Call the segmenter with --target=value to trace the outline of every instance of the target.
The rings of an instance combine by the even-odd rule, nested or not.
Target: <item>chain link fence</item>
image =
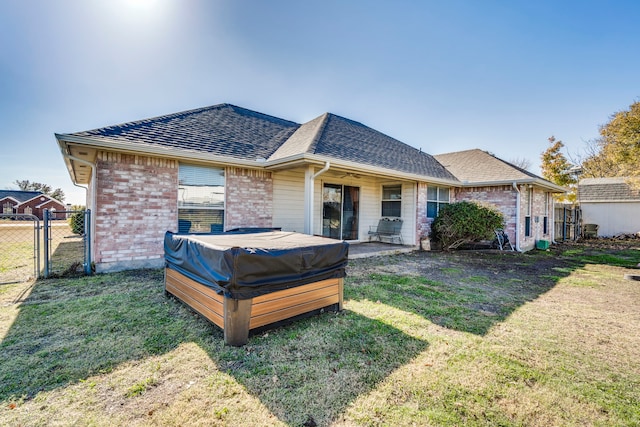
[[[0,214],[0,284],[16,283],[28,281],[38,277],[40,261],[39,238],[40,221],[35,215],[21,214]]]
[[[44,211],[43,233],[44,239],[43,245],[45,262],[43,274],[44,278],[63,276],[81,275],[85,273],[86,236],[85,227],[85,222],[87,211]]]
[[[24,282],[33,279],[88,274],[92,272],[90,253],[90,211],[45,211],[42,222],[35,215],[17,214],[0,214],[0,284]]]

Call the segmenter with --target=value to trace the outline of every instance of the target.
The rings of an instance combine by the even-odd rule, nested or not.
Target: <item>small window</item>
[[[449,188],[443,187],[429,186],[427,189],[427,218],[435,218],[437,215],[442,205],[448,204],[450,200],[449,193]]]
[[[402,187],[401,185],[394,185],[392,186],[383,186],[382,193],[382,217],[401,217],[401,209]]]
[[[179,169],[178,208],[178,232],[224,232],[224,222],[225,178],[224,169],[180,164]]]

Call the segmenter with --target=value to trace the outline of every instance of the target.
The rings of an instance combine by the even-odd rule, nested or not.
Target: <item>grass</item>
[[[345,310],[340,313],[326,313],[253,336],[244,348],[224,346],[222,332],[173,299],[164,297],[161,271],[137,271],[0,286],[0,425],[409,425],[640,425],[640,347],[638,307],[640,288],[636,282],[624,280],[625,266],[640,262],[640,250],[601,251],[588,248],[572,254],[537,252],[515,255],[471,253],[459,254],[420,253],[351,261],[345,289]],[[553,277],[544,278],[535,271],[553,271]]]
[[[36,260],[34,244],[34,226],[32,222],[22,221],[0,221],[0,283],[11,283],[29,280],[37,274],[34,270],[42,271],[44,264],[44,252],[43,231],[40,231],[40,266],[36,266]],[[54,221],[51,230],[50,250],[51,256],[50,275],[57,275],[73,273],[83,264],[84,250],[83,237],[72,233],[67,223],[60,221]]]

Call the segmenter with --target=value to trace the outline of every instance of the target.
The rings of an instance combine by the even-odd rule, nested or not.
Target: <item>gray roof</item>
[[[518,181],[534,179],[543,180],[543,178],[496,157],[489,153],[478,149],[474,149],[464,151],[435,155],[434,157],[456,177],[460,181],[471,184],[476,183],[482,183],[500,181],[504,182],[511,181]]]
[[[292,136],[269,160],[299,153],[309,153],[371,166],[431,177],[455,181],[455,177],[440,164],[432,156],[360,123],[328,112],[301,126]]]
[[[40,195],[43,195],[43,193],[38,191],[30,191],[8,190],[0,190],[0,200],[10,197],[18,201],[20,204]]]
[[[620,177],[615,177],[611,178],[584,178],[579,181],[578,190],[578,196],[580,203],[592,201],[597,202],[628,201],[640,201],[640,189],[631,187],[628,182],[628,178]]]
[[[91,138],[96,141],[126,142],[141,147],[145,145],[192,150],[198,152],[240,159],[267,158],[300,126],[296,123],[228,104],[221,104],[213,106],[137,121],[71,134],[71,136]],[[63,140],[65,135],[59,135]]]
[[[131,144],[142,150],[147,146],[174,148],[244,160],[255,160],[259,158],[278,160],[297,155],[311,154],[445,180],[456,181],[455,177],[430,155],[355,121],[327,113],[303,125],[228,104],[220,104],[214,106],[67,135],[56,135],[62,141],[66,137],[87,138],[94,142],[117,142]]]

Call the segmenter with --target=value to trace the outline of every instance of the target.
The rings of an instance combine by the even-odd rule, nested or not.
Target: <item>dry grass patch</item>
[[[288,425],[292,426],[361,425],[533,425],[640,425],[640,340],[639,283],[622,279],[630,264],[640,262],[640,251],[634,248],[608,249],[571,246],[557,251],[522,254],[484,253],[420,253],[352,261],[345,289],[345,312],[327,313],[253,336],[244,348],[225,347],[221,332],[175,300],[163,296],[161,271],[141,271],[36,282],[30,294],[19,300],[20,288],[5,288],[0,322],[6,333],[0,344],[0,425]]]

